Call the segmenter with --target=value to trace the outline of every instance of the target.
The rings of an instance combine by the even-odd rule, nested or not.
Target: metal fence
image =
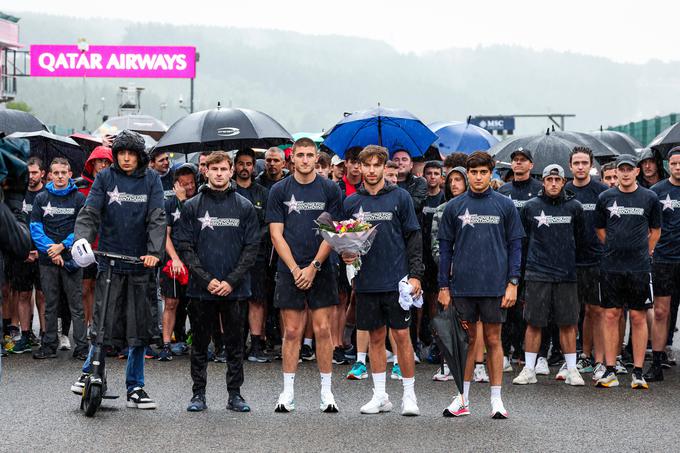
[[[610,130],[620,131],[632,136],[645,146],[651,142],[658,134],[670,126],[678,122],[679,118],[679,114],[675,113],[670,114],[662,117],[658,117],[607,128]]]

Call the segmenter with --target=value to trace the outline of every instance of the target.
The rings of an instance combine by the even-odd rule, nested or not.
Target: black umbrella
[[[52,160],[57,157],[61,157],[65,158],[69,161],[73,175],[77,177],[81,175],[87,158],[87,153],[73,139],[57,135],[44,131],[38,131],[36,132],[18,132],[10,135],[9,138],[28,140],[30,147],[30,156],[34,156],[38,157],[42,160],[45,167],[49,166]]]
[[[175,122],[157,144],[155,149],[162,149],[169,152],[188,153],[209,150],[230,150],[246,148],[267,148],[284,144],[294,143],[290,133],[274,119],[266,114],[255,110],[236,108],[223,108],[219,108],[194,113],[184,117]]]
[[[620,154],[617,150],[589,134],[581,132],[567,131],[552,131],[550,135],[565,139],[580,146],[584,146],[591,149],[594,157],[599,159],[614,158]]]
[[[660,153],[663,158],[665,158],[669,150],[675,146],[680,145],[680,123],[677,123],[667,128],[658,135],[649,143],[648,147]]]
[[[569,167],[569,160],[571,151],[578,145],[563,138],[558,137],[548,132],[544,135],[512,138],[499,143],[489,149],[489,153],[493,156],[496,161],[507,163],[511,162],[510,154],[520,147],[527,149],[532,152],[534,166],[530,173],[541,176],[542,172],[547,165],[554,164],[559,164],[564,168],[565,173],[568,177],[572,177]]]
[[[634,155],[635,150],[643,147],[641,143],[629,135],[619,131],[611,130],[603,130],[601,127],[600,131],[591,132],[590,135],[609,145],[621,154],[627,154]]]
[[[43,130],[47,131],[48,129],[41,121],[31,114],[23,111],[8,109],[2,109],[0,112],[0,131],[6,135],[7,135],[17,132],[30,132]]]
[[[469,337],[463,326],[455,308],[451,304],[448,309],[442,310],[433,318],[430,324],[434,340],[448,365],[458,389],[462,395],[463,392],[464,371],[467,357]]]

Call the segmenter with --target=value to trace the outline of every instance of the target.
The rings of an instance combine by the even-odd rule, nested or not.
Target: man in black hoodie
[[[536,198],[529,200],[519,212],[527,238],[527,250],[525,268],[525,295],[524,318],[527,324],[525,339],[525,366],[519,376],[513,380],[513,384],[532,384],[537,382],[535,368],[541,340],[541,330],[551,320],[559,326],[562,350],[565,354],[566,366],[561,369],[556,378],[574,386],[583,386],[584,382],[576,366],[576,334],[580,311],[576,273],[576,250],[585,245],[585,219],[582,206],[574,197],[573,193],[564,191],[565,179],[564,169],[557,164],[547,165],[543,172],[543,189]]]
[[[77,243],[92,243],[99,232],[98,249],[104,252],[139,257],[143,264],[117,263],[113,271],[105,322],[103,345],[129,346],[128,361],[126,370],[127,408],[154,409],[158,406],[144,390],[144,352],[151,339],[151,312],[147,294],[150,281],[150,274],[158,263],[164,248],[166,225],[162,186],[158,174],[149,168],[144,139],[136,132],[124,130],[115,137],[112,146],[114,165],[104,169],[97,175],[84,206],[81,210],[76,221],[74,235]],[[95,290],[95,305],[91,336],[94,342],[103,316],[101,312],[105,296],[107,261],[101,259]],[[80,378],[70,389],[75,393],[82,393],[85,380],[91,371],[92,347]],[[118,338],[122,332],[126,340]]]
[[[243,383],[243,340],[246,322],[247,302],[251,295],[249,270],[255,263],[259,247],[261,232],[254,207],[246,198],[238,194],[230,182],[234,165],[226,152],[216,151],[206,159],[208,184],[202,186],[198,195],[185,203],[183,214],[173,236],[180,255],[190,272],[187,294],[190,300],[189,310],[193,333],[191,355],[191,370],[193,396],[187,410],[193,412],[206,410],[205,391],[207,380],[208,347],[215,319],[220,319],[223,327],[228,367],[226,377],[229,398],[227,408],[239,412],[249,412],[250,408],[240,394],[240,388]]]

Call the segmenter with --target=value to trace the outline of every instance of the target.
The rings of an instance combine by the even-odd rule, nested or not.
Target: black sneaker
[[[311,346],[303,344],[300,353],[300,358],[303,360],[307,361],[311,361],[315,360],[315,355],[314,351]]]
[[[169,343],[165,343],[162,348],[159,354],[158,360],[163,362],[170,361],[173,359],[173,354]]]
[[[667,353],[664,351],[663,353],[662,351],[661,363],[661,367],[666,369],[670,369],[672,365],[669,361]]]
[[[557,366],[561,364],[564,360],[563,356],[561,351],[553,349],[548,360],[548,365],[551,366]]]
[[[232,411],[239,412],[250,412],[250,407],[245,401],[240,394],[234,394],[230,395],[227,406],[227,409]]]
[[[624,347],[621,355],[622,357],[622,361],[625,367],[630,368],[634,366],[634,364],[631,351],[629,351],[628,346]]]
[[[33,358],[39,360],[45,359],[56,358],[57,356],[56,351],[46,347],[40,347],[37,351],[33,352]]]
[[[214,362],[219,363],[227,363],[226,350],[224,347],[220,350],[219,354],[215,355]]]
[[[336,364],[340,365],[342,364],[346,364],[350,363],[345,354],[344,348],[340,347],[336,347],[333,352],[332,364]]]
[[[267,363],[271,362],[271,357],[262,351],[260,347],[255,347],[251,347],[248,357],[248,361],[256,363]]]
[[[187,411],[192,412],[198,412],[203,411],[207,409],[207,403],[206,405],[205,395],[201,393],[196,393],[192,398],[190,403],[187,408]]]
[[[158,404],[150,398],[143,388],[139,387],[135,387],[132,392],[127,393],[127,408],[136,408],[145,410],[156,409]]]
[[[664,380],[663,370],[662,365],[651,364],[647,371],[643,376],[645,381],[652,382],[659,382]]]
[[[356,360],[357,354],[356,349],[354,345],[350,345],[344,349],[344,354],[347,360],[347,363],[352,363]]]

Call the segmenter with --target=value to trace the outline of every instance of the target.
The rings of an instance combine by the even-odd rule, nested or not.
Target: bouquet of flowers
[[[361,264],[361,255],[365,255],[370,249],[377,231],[377,227],[366,222],[361,218],[339,221],[333,221],[332,217],[327,212],[323,212],[316,221],[319,233],[322,237],[332,248],[336,252],[340,255],[344,253],[357,254],[357,259],[347,269],[348,278],[350,282],[360,268]]]

